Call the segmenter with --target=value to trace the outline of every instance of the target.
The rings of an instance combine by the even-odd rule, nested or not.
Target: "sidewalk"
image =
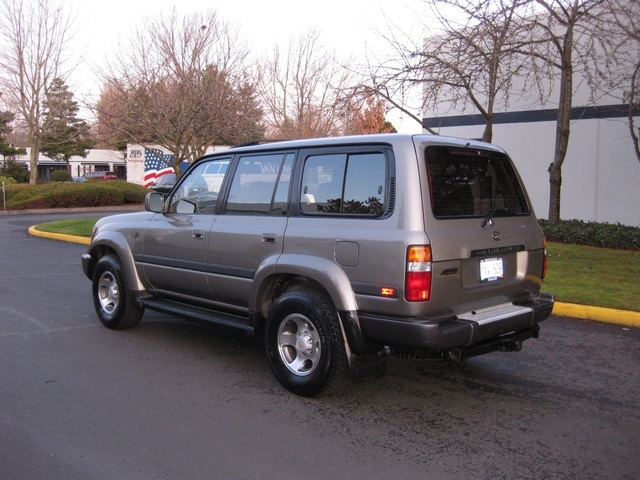
[[[640,328],[640,312],[597,307],[556,302],[553,311],[554,315],[618,324],[630,327]],[[35,226],[29,227],[29,233],[35,236],[74,243],[89,245],[91,239],[83,237],[78,237],[62,234],[51,233],[36,231]]]

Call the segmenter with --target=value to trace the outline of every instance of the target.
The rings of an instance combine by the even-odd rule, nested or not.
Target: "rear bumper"
[[[535,297],[524,303],[503,305],[489,309],[441,319],[421,320],[402,318],[392,318],[360,314],[359,319],[363,337],[370,342],[389,346],[424,350],[434,352],[446,352],[452,349],[470,349],[474,346],[485,345],[497,345],[492,350],[500,349],[500,342],[511,336],[527,337],[519,340],[537,336],[537,324],[550,316],[555,300],[553,295],[546,293],[540,293]]]

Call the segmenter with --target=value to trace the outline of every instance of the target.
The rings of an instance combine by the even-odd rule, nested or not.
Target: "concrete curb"
[[[560,302],[556,302],[552,313],[555,315],[618,324],[626,326],[640,328],[640,312],[631,311],[573,304]],[[89,238],[54,233],[44,232],[36,230],[35,226],[29,227],[29,234],[39,237],[87,245],[91,244]]]
[[[28,233],[33,236],[50,239],[69,242],[70,243],[76,243],[85,245],[89,245],[91,240],[90,238],[74,236],[65,234],[46,232],[40,231],[36,229],[36,224],[28,229]]]
[[[599,307],[557,302],[556,302],[552,313],[555,315],[576,318],[619,324],[631,327],[640,328],[640,312],[621,310]]]

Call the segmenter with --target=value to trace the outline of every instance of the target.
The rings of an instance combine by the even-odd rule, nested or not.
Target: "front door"
[[[201,163],[185,175],[171,197],[167,200],[169,204],[167,213],[154,216],[145,232],[143,243],[143,256],[144,274],[148,281],[158,294],[170,297],[194,297],[207,301],[212,300],[207,280],[207,259],[211,230],[216,221],[216,212],[218,197],[230,158],[225,158]]]

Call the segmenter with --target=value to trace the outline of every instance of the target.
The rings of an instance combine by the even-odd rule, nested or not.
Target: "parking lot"
[[[5,479],[218,478],[232,479],[405,479],[586,478],[609,479],[636,478],[640,469],[640,329],[553,316],[542,324],[540,339],[527,341],[520,353],[494,353],[457,364],[441,362],[411,362],[390,357],[386,377],[351,387],[337,395],[312,399],[297,397],[284,390],[272,375],[260,340],[190,323],[148,311],[137,329],[114,332],[103,327],[95,316],[88,282],[79,265],[84,246],[28,236],[28,226],[73,215],[9,215],[0,217],[0,471]]]

